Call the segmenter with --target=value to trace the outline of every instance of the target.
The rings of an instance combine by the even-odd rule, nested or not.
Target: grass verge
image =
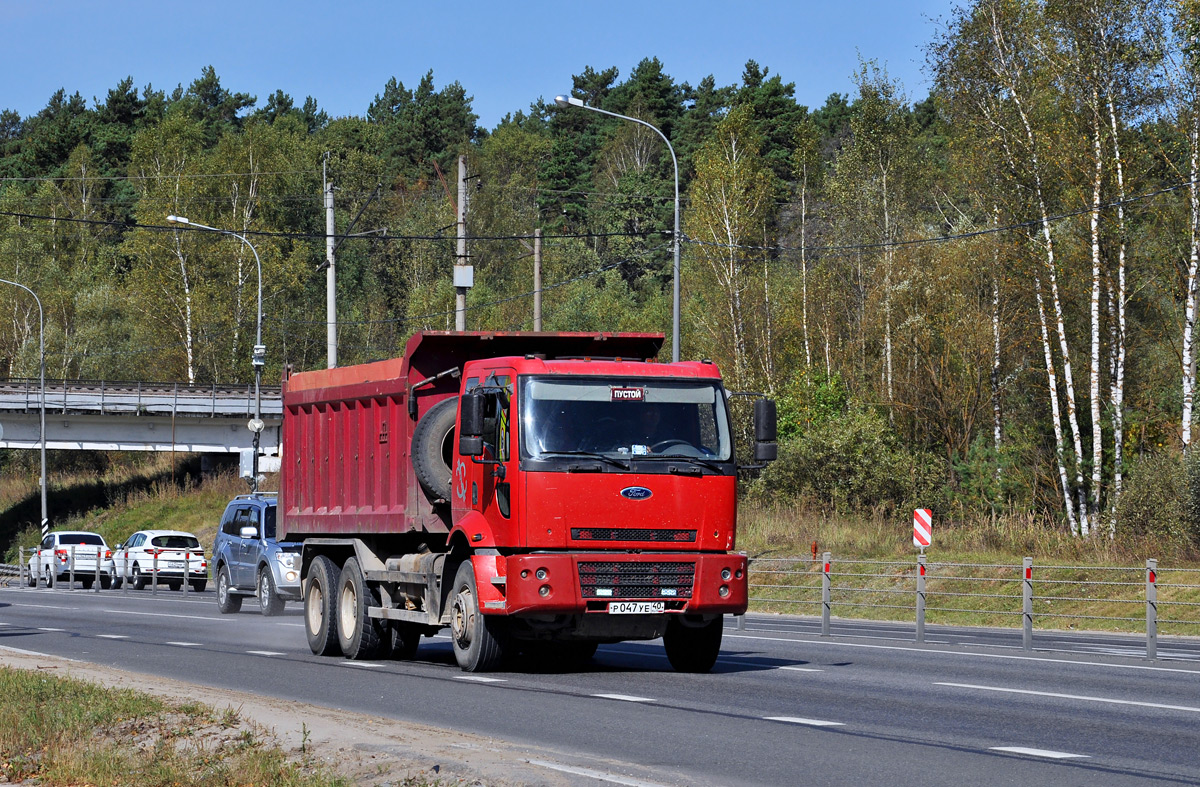
[[[229,710],[221,712],[200,703],[167,703],[151,695],[126,689],[105,688],[85,681],[28,670],[0,666],[0,781],[18,782],[35,778],[42,785],[221,785],[278,785],[282,787],[343,786],[350,783],[306,755],[291,757],[274,740],[271,732]]]

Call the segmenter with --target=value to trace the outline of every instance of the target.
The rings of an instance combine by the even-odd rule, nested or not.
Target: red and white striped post
[[[931,540],[932,513],[930,509],[916,509],[914,513],[913,545],[919,547],[923,554],[924,549],[930,546]]]

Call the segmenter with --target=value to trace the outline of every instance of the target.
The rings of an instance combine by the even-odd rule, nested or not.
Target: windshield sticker
[[[615,387],[611,389],[611,401],[633,401],[640,402],[645,400],[645,388],[617,388]]]

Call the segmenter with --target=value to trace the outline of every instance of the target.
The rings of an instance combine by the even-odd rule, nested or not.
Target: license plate
[[[184,561],[167,561],[167,569],[184,569],[185,565]]]
[[[608,614],[657,614],[665,612],[665,603],[660,601],[622,601],[618,602],[610,602],[608,608]]]

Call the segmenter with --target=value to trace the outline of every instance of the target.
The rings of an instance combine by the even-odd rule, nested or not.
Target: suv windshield
[[[617,458],[667,456],[729,461],[732,450],[724,391],[714,380],[689,380],[602,378],[575,379],[557,378],[526,378],[522,382],[521,456],[537,459],[561,455],[595,454]]]

